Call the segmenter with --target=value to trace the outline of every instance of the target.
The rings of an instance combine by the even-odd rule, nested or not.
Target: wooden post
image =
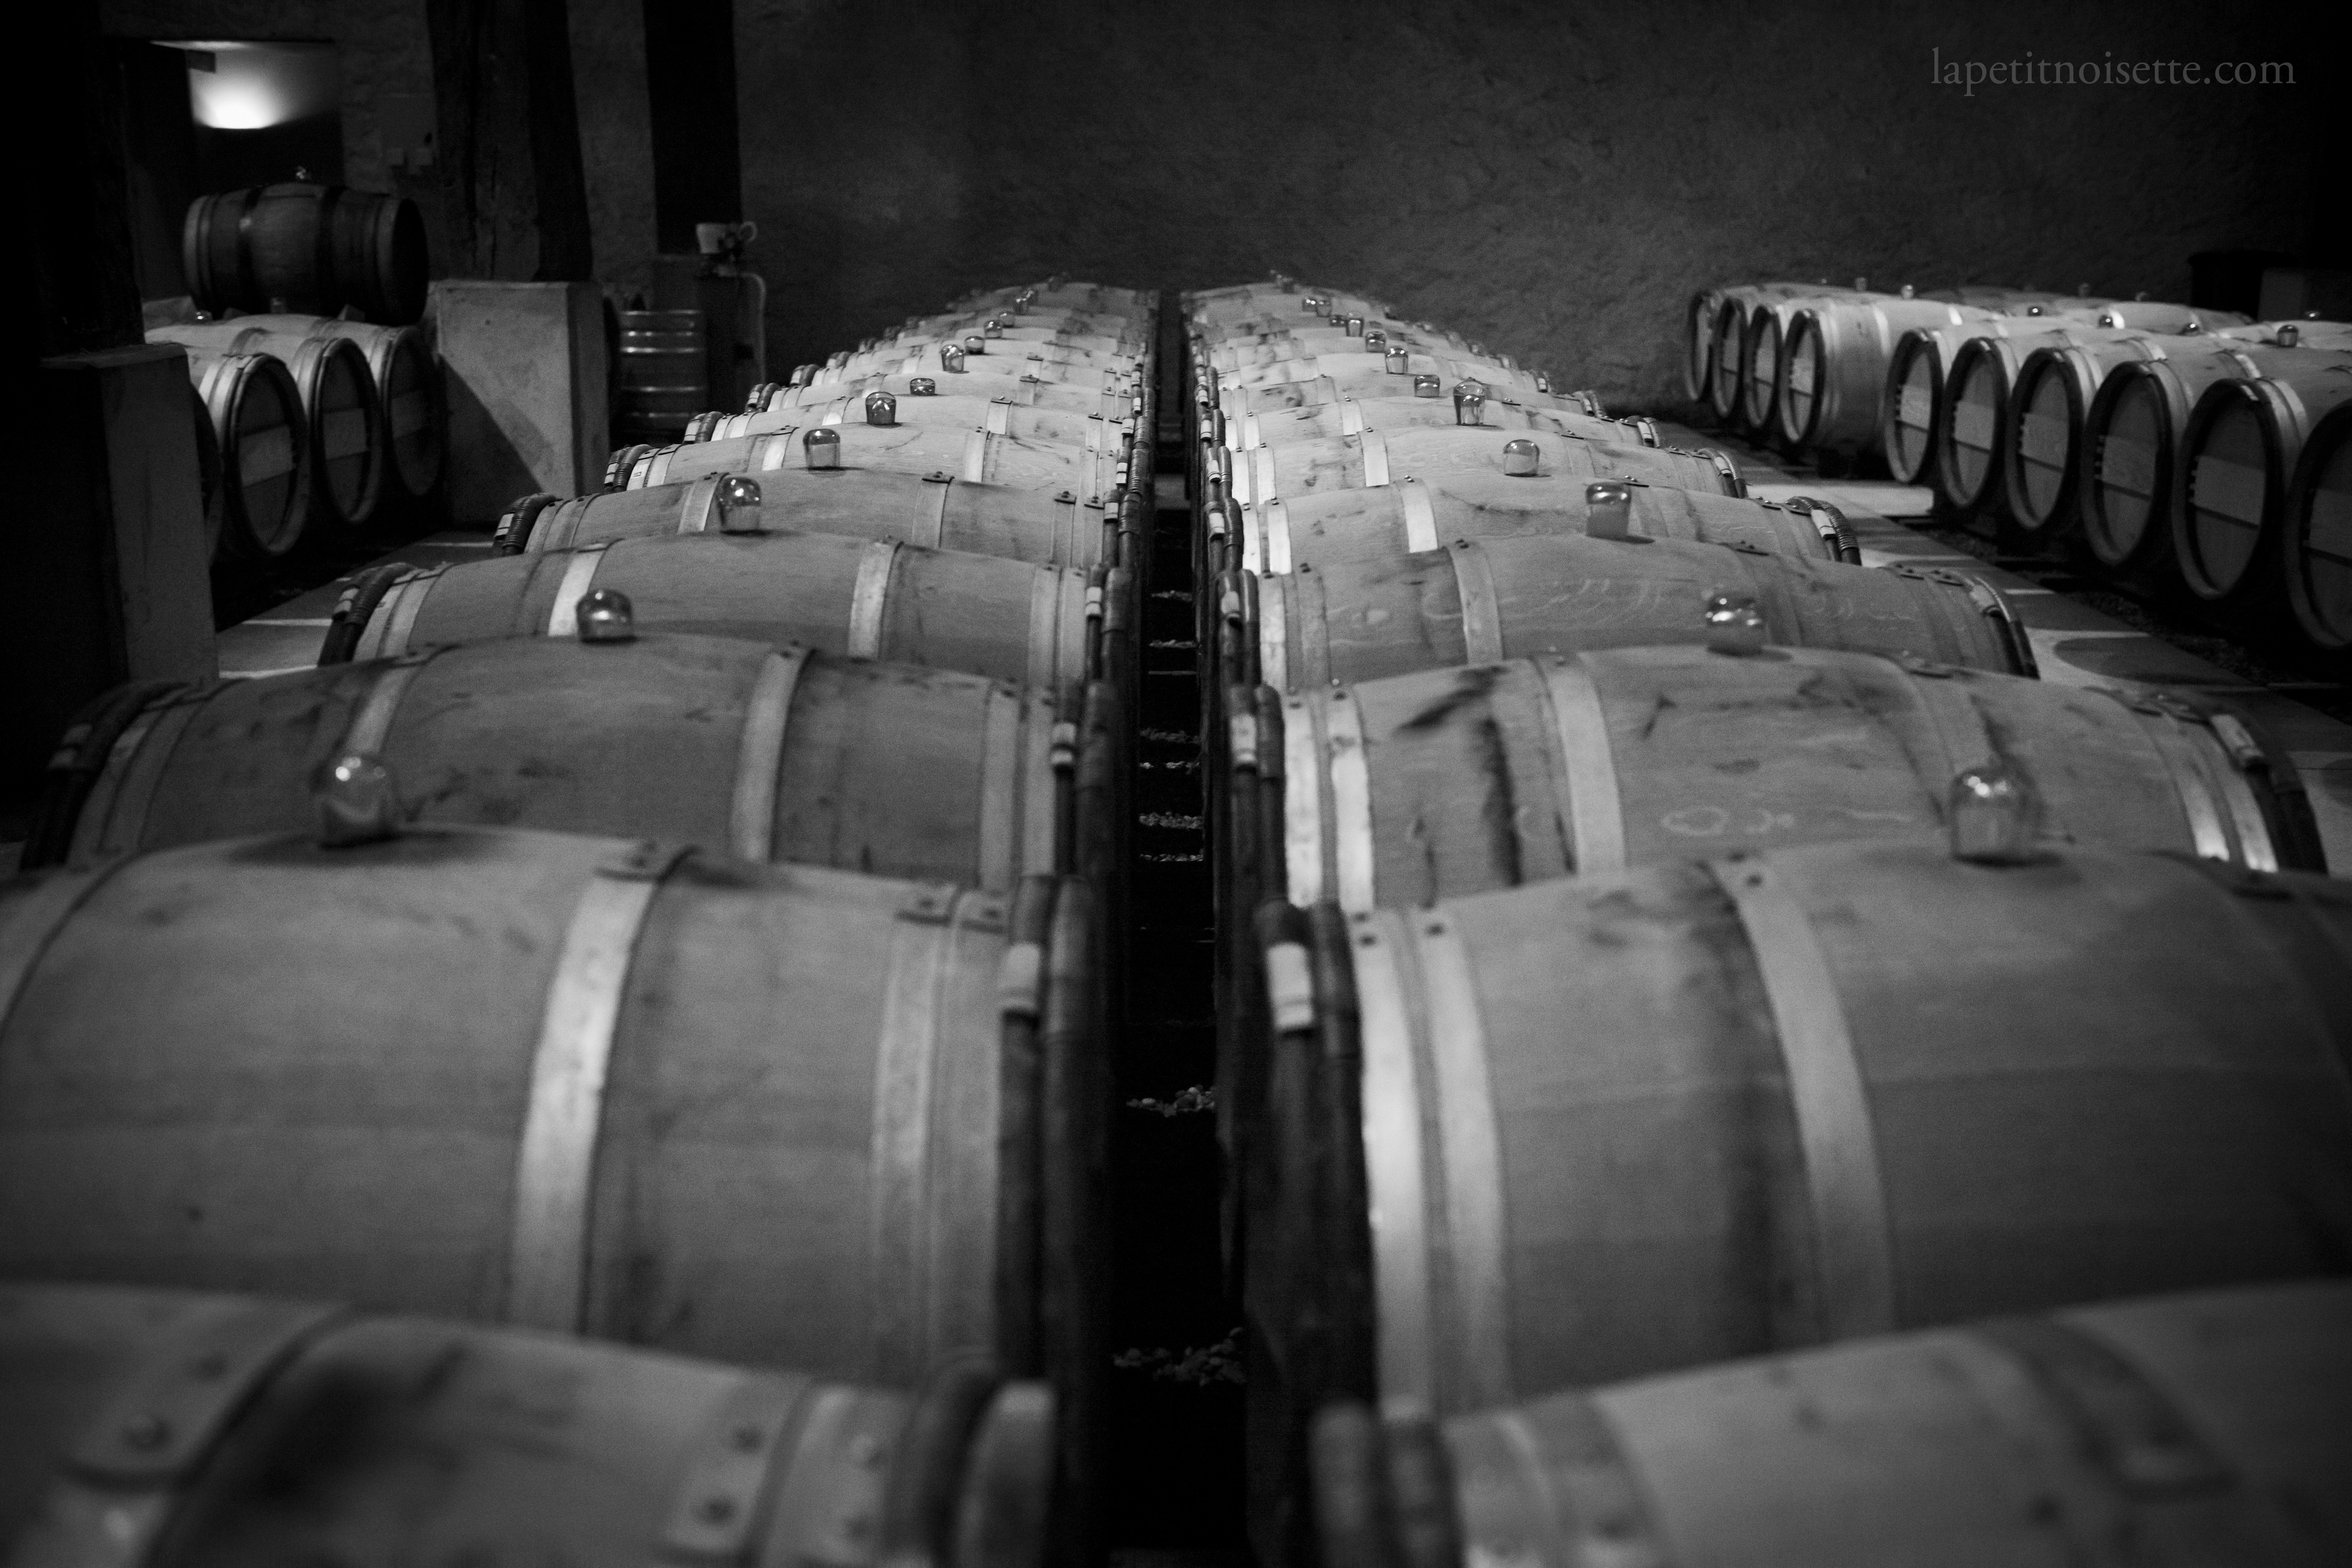
[[[451,252],[445,259],[447,276],[517,281],[575,281],[592,277],[592,252],[564,0],[427,0],[438,125],[437,170]]]

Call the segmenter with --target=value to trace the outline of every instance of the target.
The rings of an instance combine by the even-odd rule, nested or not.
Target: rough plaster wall
[[[746,211],[761,227],[755,255],[771,279],[770,363],[811,360],[962,291],[1062,270],[1121,284],[1186,288],[1250,279],[1272,268],[1360,289],[1630,402],[1677,397],[1682,307],[1696,287],[1769,275],[1943,285],[1965,279],[2184,297],[2191,251],[2223,247],[2303,247],[2307,198],[2318,190],[2326,58],[2294,16],[2152,0],[2065,8],[2006,0],[1972,8],[1811,4],[1765,13],[1679,0],[1596,7],[1519,0],[1199,0],[1185,7],[1040,1],[1012,8],[904,0],[736,0]],[[1934,47],[1947,56],[2294,60],[2300,88],[1981,89],[1973,99],[1929,83]]]

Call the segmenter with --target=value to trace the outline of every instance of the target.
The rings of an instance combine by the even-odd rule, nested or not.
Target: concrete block
[[[593,282],[516,282],[447,279],[432,284],[428,313],[443,367],[448,404],[449,500],[454,521],[488,525],[520,496],[541,491],[566,497],[598,488],[609,453],[608,365],[602,292]]]
[[[67,722],[89,700],[128,680],[209,679],[217,673],[206,536],[186,351],[174,344],[140,345],[43,360],[25,435],[26,450],[38,458],[20,466],[22,513],[13,532],[10,571],[0,577],[0,773],[18,785],[37,774]]]

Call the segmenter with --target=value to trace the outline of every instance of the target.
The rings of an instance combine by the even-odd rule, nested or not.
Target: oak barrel
[[[2078,516],[2081,475],[2084,469],[2083,436],[2089,409],[2110,374],[2126,365],[2163,359],[2170,353],[2204,347],[2199,339],[2124,332],[2092,340],[2046,345],[2026,354],[2015,373],[2006,416],[2002,486],[2012,521],[2027,534],[2047,536],[2065,527]]]
[[[2252,874],[2187,857],[2073,850],[2024,865],[1961,862],[1937,846],[1885,842],[1817,845],[1545,883],[1303,924],[1315,950],[1311,1005],[1285,1007],[1289,1034],[1328,1025],[1351,1037],[1274,1079],[1273,1129],[1295,1125],[1306,1105],[1337,1106],[1359,1131],[1314,1153],[1341,1163],[1317,1176],[1286,1164],[1251,1226],[1263,1258],[1369,1258],[1374,1290],[1321,1297],[1333,1326],[1369,1353],[1356,1392],[1447,1414],[1725,1358],[2126,1294],[2341,1274],[2352,1229],[2352,889],[2325,876]],[[1310,1331],[1290,1312],[1254,1312],[1253,1330],[1285,1339]],[[1317,1389],[1268,1387],[1318,1405]]]
[[[1081,412],[1023,405],[1012,399],[932,394],[887,395],[888,404],[869,413],[868,394],[862,392],[812,404],[772,407],[764,412],[726,415],[694,426],[685,438],[691,441],[732,439],[797,428],[877,424],[987,430],[1022,440],[1097,448],[1132,434],[1132,416],[1104,416],[1099,411]],[[875,413],[887,416],[877,422]]]
[[[626,310],[620,312],[620,359],[616,370],[619,399],[613,435],[618,441],[674,442],[682,439],[690,420],[711,404],[706,357],[704,314],[699,309]]]
[[[1435,548],[1443,542],[1541,535],[1583,535],[1596,520],[1588,481],[1566,479],[1521,479],[1482,470],[1370,488],[1328,491],[1240,508],[1241,566],[1262,576],[1387,558]],[[1825,503],[1799,498],[1785,505],[1649,484],[1633,484],[1627,521],[1631,532],[1643,537],[1742,545],[1795,557],[1857,562],[1858,549],[1842,515]]]
[[[0,1544],[17,1562],[331,1563],[369,1568],[457,1562],[557,1563],[597,1568],[692,1557],[774,1566],[820,1560],[854,1568],[918,1559],[950,1568],[1043,1564],[1053,1472],[1054,1394],[1042,1382],[1004,1380],[985,1360],[948,1363],[914,1392],[423,1318],[382,1316],[310,1301],[176,1291],[36,1285],[0,1288],[0,1420],[10,1431],[0,1469]]]
[[[1061,411],[1119,420],[1131,419],[1144,390],[1140,384],[1086,386],[1053,382],[1012,370],[972,372],[968,360],[966,371],[954,382],[943,376],[898,374],[866,375],[821,386],[788,387],[772,384],[751,399],[744,412],[755,415],[827,405],[845,396],[861,400],[868,393],[881,390],[903,401],[919,396],[942,395],[994,401],[1009,399],[1015,407]],[[928,381],[933,390],[928,395],[919,391],[918,384]]]
[[[1537,431],[1579,438],[1654,447],[1661,445],[1655,424],[1644,418],[1602,419],[1570,409],[1548,406],[1554,399],[1545,395],[1532,406],[1508,389],[1486,389],[1457,399],[1451,386],[1437,399],[1402,395],[1366,399],[1347,398],[1290,409],[1228,417],[1226,447],[1238,451],[1307,439],[1325,439],[1357,435],[1367,429],[1479,427],[1512,432]]]
[[[192,347],[188,358],[193,383],[210,416],[220,463],[219,554],[253,560],[273,559],[290,552],[303,539],[310,509],[311,445],[299,390],[283,363],[269,355],[218,353]]]
[[[1746,493],[1736,463],[1722,451],[1659,447],[1549,435],[1539,440],[1493,431],[1451,426],[1365,430],[1356,435],[1311,438],[1218,455],[1234,499],[1246,504],[1293,499],[1330,489],[1378,487],[1410,479],[1440,480],[1457,474],[1488,473],[1507,477],[1515,450],[1533,447],[1534,479],[1600,479],[1630,478],[1649,484],[1737,497]]]
[[[1920,327],[1953,327],[1987,317],[1986,310],[1932,298],[1885,298],[1806,304],[1792,311],[1787,329],[1786,353],[1773,434],[1792,447],[1874,454],[1884,438],[1887,374],[1895,344],[1904,332]]]
[[[754,503],[724,500],[719,477],[575,497],[561,501],[551,496],[526,497],[501,517],[495,545],[501,551],[543,552],[625,538],[789,531],[898,541],[924,547],[1085,570],[1112,559],[1114,540],[1131,509],[1069,492],[971,483],[949,477],[869,469],[813,470],[788,467],[759,475]]]
[[[907,348],[881,348],[835,358],[842,363],[820,368],[810,384],[824,389],[873,375],[919,375],[940,378],[969,374],[1028,376],[1074,386],[1125,385],[1137,378],[1141,362],[1135,356],[1091,353],[1053,345],[1000,342],[992,349],[983,344],[978,352],[961,345],[955,354],[943,354],[941,344],[913,345]]]
[[[2077,300],[2047,310],[2029,305],[1988,320],[1975,320],[1955,325],[1909,329],[1896,340],[1888,364],[1881,449],[1895,479],[1906,484],[1940,483],[1940,450],[1948,419],[1948,384],[1953,359],[1964,342],[1973,338],[2045,334],[2061,323],[2088,324],[2073,314]]]
[[[1118,472],[1128,460],[1129,437],[1108,421],[1089,421],[1090,446],[1026,439],[975,426],[968,429],[924,425],[870,426],[863,423],[825,426],[807,418],[765,434],[658,447],[631,466],[625,488],[635,489],[718,475],[741,474],[756,478],[787,468],[812,466],[811,435],[816,435],[842,469],[944,474],[968,481],[1072,492],[1082,498],[1107,496],[1119,488]]]
[[[189,401],[197,457],[199,487],[205,534],[205,557],[208,562],[219,553],[224,502],[222,489],[222,461],[219,441],[208,406],[191,379]]]
[[[2285,502],[2281,534],[2283,573],[2296,626],[2307,647],[2339,659],[2352,651],[2352,410],[2339,404],[2312,427]]]
[[[2273,365],[2287,369],[2326,363],[2327,355],[2309,349],[2280,346],[2261,337],[2222,332],[2162,359],[2126,363],[2113,368],[2085,413],[2082,443],[2084,471],[2078,503],[2086,546],[2105,564],[2167,578],[2173,574],[2173,520],[2179,505],[2182,437],[2200,395],[2219,381],[2259,377]]]
[[[356,344],[319,331],[314,318],[257,317],[150,329],[148,342],[172,342],[217,353],[270,355],[285,364],[300,397],[307,428],[314,521],[330,528],[357,528],[373,517],[384,487],[388,459],[384,410],[364,355]]]
[[[1220,378],[1215,390],[1215,400],[1231,425],[1239,425],[1247,416],[1276,414],[1286,410],[1319,408],[1349,401],[1386,404],[1412,395],[1416,375],[1437,375],[1443,395],[1430,400],[1451,409],[1450,388],[1460,381],[1474,380],[1488,384],[1496,399],[1507,397],[1528,408],[1580,412],[1598,417],[1597,404],[1586,394],[1538,390],[1532,379],[1523,376],[1496,378],[1491,369],[1448,357],[1411,356],[1406,365],[1391,371],[1381,360],[1366,357],[1319,360],[1316,374],[1289,381],[1237,385],[1231,378]]]
[[[317,184],[285,183],[200,196],[189,207],[183,231],[183,264],[195,308],[207,311],[287,311],[331,317],[350,306],[375,322],[407,325],[420,320],[425,306],[428,264],[425,226],[415,205],[404,197]]]
[[[395,567],[357,582],[339,605],[322,647],[320,663],[397,656],[439,645],[504,637],[572,637],[580,601],[595,589],[614,589],[630,599],[637,629],[805,644],[822,652],[957,670],[1060,692],[1089,676],[1088,583],[1082,573],[876,541],[807,534],[631,539],[565,551],[418,570]]]
[[[389,474],[401,493],[415,501],[431,496],[440,481],[447,455],[446,405],[437,361],[423,331],[419,328],[328,319],[318,325],[320,334],[348,339],[359,346],[373,376],[390,451]]]
[[[2180,440],[2182,491],[2173,513],[2174,552],[2180,579],[2196,596],[2208,600],[2265,598],[2277,583],[2282,506],[2311,427],[2322,415],[2352,400],[2352,353],[2317,353],[2301,363],[2265,365],[2262,376],[2225,380],[2206,389],[2192,409]]]
[[[1040,1103],[1059,1067],[1038,1051],[1099,1050],[1090,1016],[1039,1023],[1037,978],[1087,965],[1092,902],[1082,883],[1026,882],[1017,899],[817,868],[756,865],[644,841],[435,826],[325,848],[305,835],[209,842],[18,879],[0,897],[0,1275],[334,1296],[375,1308],[448,1314],[905,1385],[950,1352],[994,1351],[1008,1366],[1035,1366],[1074,1282],[1038,1265],[1040,1198],[1053,1199],[1045,1117],[1084,1130],[1092,1102]]]
[[[1753,1568],[1974,1568],[1980,1564],[2095,1560],[2113,1550],[2148,1561],[2219,1561],[2269,1567],[2352,1560],[2352,1505],[2339,1478],[2352,1471],[2352,1288],[2313,1283],[2179,1294],[1987,1321],[1549,1397],[1431,1425],[1424,1417],[1393,1416],[1383,1432],[1367,1406],[1339,1406],[1317,1428],[1315,1452],[1324,1561],[1580,1567],[1600,1561],[1741,1564]]]
[[[1843,839],[1938,837],[1947,833],[1947,786],[1961,769],[1996,763],[2021,775],[2038,794],[2051,841],[2108,848],[2179,850],[2261,870],[2328,868],[2294,763],[2232,711],[1856,653],[1789,648],[1742,657],[1688,645],[1612,649],[1412,674],[1307,691],[1285,701],[1280,791],[1286,830],[1259,881],[1302,906],[1334,898],[1346,911],[1409,907],[1496,888],[1713,854]]]
[[[1710,411],[1718,418],[1739,427],[1744,418],[1742,390],[1748,373],[1746,355],[1753,313],[1760,305],[1824,294],[1822,286],[1778,281],[1759,284],[1737,286],[1716,291],[1713,316],[1707,323],[1709,373],[1705,386],[1705,399]]]
[[[88,738],[60,759],[28,842],[26,866],[305,827],[313,817],[309,782],[319,767],[349,751],[375,754],[394,771],[407,820],[652,837],[722,847],[747,859],[822,865],[1011,893],[1022,876],[1070,870],[1059,854],[1076,724],[1056,758],[1054,696],[964,674],[852,659],[743,640],[651,633],[623,643],[544,637],[439,646],[419,654],[256,679],[147,688],[131,706],[106,698],[84,715]]]
[[[1895,655],[1909,653],[1936,662],[2023,675],[2035,670],[2027,638],[2000,595],[1979,579],[1940,570],[1873,569],[1793,559],[1726,546],[1669,540],[1634,542],[1555,535],[1460,542],[1439,550],[1264,578],[1257,588],[1255,637],[1260,679],[1286,693],[1441,667],[1601,648],[1702,641],[1706,596],[1719,590],[1753,595],[1770,643]]]
[[[1394,387],[1409,391],[1412,375],[1435,374],[1448,386],[1460,380],[1477,380],[1517,395],[1547,390],[1537,373],[1508,368],[1496,360],[1463,352],[1414,350],[1402,356],[1402,363],[1383,355],[1347,352],[1309,356],[1217,374],[1219,392],[1260,392],[1297,383],[1313,383],[1328,378],[1355,388]],[[1262,399],[1253,399],[1250,407],[1285,406],[1284,394],[1273,393]]]

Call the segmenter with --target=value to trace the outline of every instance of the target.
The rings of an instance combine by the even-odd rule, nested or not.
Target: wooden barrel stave
[[[1018,439],[1083,447],[1110,446],[1132,432],[1132,416],[1108,418],[1097,411],[1081,413],[962,395],[893,395],[893,423],[899,426],[993,430]],[[863,392],[811,404],[772,407],[764,412],[730,415],[713,422],[707,434],[688,439],[734,439],[787,429],[867,424]],[[1114,425],[1117,435],[1103,430],[1105,425]]]
[[[27,962],[4,1029],[0,1274],[339,1296],[364,1304],[590,1333],[661,1348],[906,1384],[950,1352],[996,1350],[1010,1365],[1034,1361],[1033,1348],[997,1344],[994,1214],[1002,1184],[1030,1179],[998,1155],[998,1106],[1035,1088],[1002,1064],[997,978],[1007,943],[1007,902],[992,895],[811,868],[766,867],[570,835],[431,828],[364,846],[322,848],[286,837],[203,845],[20,881],[0,894],[0,937]],[[518,1154],[555,1089],[533,1058],[551,1010],[607,994],[614,1008],[604,1096],[588,1108],[595,1158]],[[601,983],[580,972],[582,933],[625,918],[635,931],[618,971]],[[257,987],[257,953],[283,967],[277,984]]]
[[[1106,420],[1090,433],[1099,444],[1093,447],[1061,444],[944,426],[789,425],[767,434],[661,447],[632,466],[625,488],[639,489],[719,474],[755,477],[807,465],[806,436],[822,428],[835,435],[841,470],[848,473],[866,469],[918,474],[940,473],[978,483],[1071,492],[1083,498],[1112,495],[1118,488],[1118,473],[1127,459],[1127,437]]]
[[[2259,377],[2231,378],[2207,388],[2195,403],[2180,438],[2180,486],[2172,516],[2174,557],[2182,581],[2197,597],[2210,600],[2268,598],[2277,589],[2280,566],[2278,537],[2282,504],[2312,426],[2329,410],[2352,402],[2352,354],[2316,353],[2266,365]]]
[[[2352,415],[2340,405],[2326,414],[2314,426],[2288,493],[2281,538],[2283,566],[2290,605],[2305,642],[2316,652],[2338,658],[2352,651]]]
[[[388,462],[386,416],[373,374],[360,346],[318,330],[324,322],[310,317],[267,316],[150,329],[149,342],[173,342],[215,353],[269,355],[285,364],[301,398],[310,449],[313,520],[330,528],[362,526],[373,516],[383,490]]]
[[[1285,838],[1265,875],[1297,903],[1335,897],[1348,911],[1405,907],[1560,876],[1805,842],[1943,836],[1948,783],[1961,769],[1996,762],[2023,774],[2038,792],[2054,843],[2200,854],[2257,869],[2326,870],[2292,760],[2272,746],[2241,763],[2200,712],[2133,703],[2119,694],[1816,648],[1741,658],[1687,646],[1615,649],[1428,672],[1303,693],[1286,707]]]
[[[1279,505],[1242,507],[1242,567],[1263,576],[1396,557],[1443,542],[1526,536],[1583,535],[1591,514],[1584,479],[1523,479],[1480,470],[1388,486],[1322,492],[1286,500]],[[1631,488],[1630,529],[1642,537],[1742,545],[1801,558],[1850,560],[1854,552],[1833,508],[1814,511],[1665,486],[1635,482]],[[1425,503],[1426,521],[1415,515]]]
[[[1457,409],[1449,387],[1444,396],[1433,399],[1399,396],[1360,400],[1348,399],[1263,414],[1248,414],[1228,422],[1227,447],[1238,451],[1305,440],[1327,440],[1360,433],[1363,429],[1452,428],[1464,426],[1512,432],[1546,432],[1577,438],[1655,446],[1654,425],[1645,441],[1636,422],[1598,418],[1572,410],[1527,405],[1507,391],[1483,399],[1476,410]]]
[[[388,472],[403,495],[415,501],[429,497],[439,484],[446,457],[446,414],[437,360],[421,329],[327,319],[315,329],[322,335],[345,338],[358,345],[366,360],[376,388],[389,453]]]
[[[446,643],[497,637],[573,636],[570,617],[553,616],[559,598],[611,587],[631,599],[637,629],[804,644],[822,652],[957,670],[1059,692],[1088,678],[1087,579],[1080,573],[876,542],[810,534],[623,540],[588,549],[494,560],[407,574],[367,610],[357,629],[331,628],[327,646],[345,658],[393,657]]]
[[[1620,1552],[1778,1568],[1865,1568],[1885,1563],[2032,1563],[2061,1553],[2091,1558],[2115,1539],[2153,1556],[2288,1563],[2352,1555],[2352,1515],[2336,1478],[2352,1465],[2346,1347],[2352,1344],[2352,1290],[2327,1284],[2260,1287],[2146,1299],[1902,1336],[1615,1386],[1451,1420],[1438,1432],[1407,1415],[1360,1446],[1343,1442],[1352,1419],[1370,1434],[1377,1418],[1348,1406],[1319,1434],[1318,1486],[1332,1541],[1356,1536],[1368,1545],[1353,1561],[1378,1561],[1404,1531],[1349,1499],[1388,1492],[1430,1500],[1412,1519],[1420,1536],[1457,1539],[1465,1563],[1503,1554],[1540,1568],[1573,1568],[1594,1538]],[[1413,1485],[1430,1451],[1442,1454],[1443,1490]],[[1559,1499],[1583,1503],[1564,1522]]]
[[[172,1561],[192,1563],[330,1561],[367,1568],[470,1557],[600,1564],[642,1561],[646,1543],[724,1552],[740,1546],[768,1563],[811,1557],[867,1564],[918,1544],[946,1562],[954,1543],[907,1504],[934,1488],[1003,1540],[1006,1563],[1042,1562],[1045,1542],[1021,1524],[1045,1516],[1053,1398],[1039,1384],[1007,1384],[985,1363],[958,1363],[917,1394],[430,1320],[366,1316],[344,1309],[247,1297],[67,1286],[0,1289],[0,1403],[16,1440],[0,1487],[26,1503],[18,1550],[32,1560],[85,1563],[167,1544]],[[156,1415],[135,1405],[141,1396],[180,1399],[163,1452],[107,1452],[115,1425]],[[211,1367],[240,1397],[205,1406],[185,1396],[191,1364]],[[978,1407],[938,1439],[940,1409]]]
[[[1884,405],[1894,347],[1903,333],[1916,327],[1949,327],[1985,318],[1985,310],[1929,297],[1909,300],[1886,298],[1799,306],[1791,314],[1787,328],[1787,351],[1776,435],[1792,447],[1874,454],[1885,423]]]
[[[1495,381],[1489,369],[1453,358],[1429,359],[1415,372],[1389,372],[1382,362],[1368,355],[1361,358],[1329,358],[1318,362],[1319,374],[1298,380],[1251,385],[1234,384],[1221,379],[1216,399],[1230,423],[1289,410],[1326,407],[1349,401],[1385,404],[1412,396],[1412,374],[1437,374],[1447,395],[1437,400],[1450,409],[1450,387],[1459,380],[1481,380],[1496,389],[1497,400],[1506,396],[1525,408],[1583,412],[1586,405],[1573,394],[1537,391],[1526,376],[1509,378],[1510,385]]]
[[[285,310],[330,317],[351,306],[375,321],[409,325],[422,318],[429,264],[422,217],[408,198],[305,184],[279,184],[199,197],[190,207],[182,231],[184,268],[197,308],[216,313],[229,310],[256,312]]]
[[[1496,539],[1377,562],[1348,563],[1261,580],[1255,631],[1261,679],[1286,693],[1445,666],[1591,649],[1703,641],[1701,616],[1707,594],[1723,589],[1755,595],[1770,643],[1893,655],[1906,653],[1945,664],[2011,673],[2033,673],[2030,650],[2004,601],[1982,583],[1949,572],[1862,568],[1788,559],[1716,545],[1664,540],[1637,544],[1576,537]],[[1465,628],[1465,603],[1481,646],[1474,652]]]
[[[402,662],[377,661],[157,692],[145,704],[163,722],[131,721],[132,734],[100,759],[81,796],[55,799],[35,837],[73,859],[305,827],[313,818],[309,783],[316,769],[349,749],[371,752],[393,770],[408,820],[646,837],[724,847],[738,856],[956,883],[1009,896],[1024,875],[1057,873],[1057,785],[1050,745],[1057,714],[1054,696],[957,673],[840,658],[747,641],[651,634],[624,645],[548,638],[443,646]]]
[[[1370,431],[1355,436],[1307,439],[1231,454],[1232,495],[1245,505],[1293,499],[1337,489],[1371,488],[1406,479],[1441,480],[1454,475],[1491,473],[1502,478],[1507,447],[1515,439],[1507,432],[1447,426]],[[1740,496],[1745,492],[1735,465],[1726,455],[1559,437],[1535,442],[1538,466],[1528,480],[1624,479],[1706,493]]]
[[[995,374],[1031,376],[1072,386],[1102,386],[1133,381],[1142,362],[1136,356],[1097,354],[1051,345],[1017,343],[1001,346],[1000,352],[972,352],[965,346],[961,372],[948,369],[938,343],[903,349],[879,349],[849,355],[841,365],[819,368],[810,384],[824,387],[872,375],[928,375],[935,378],[961,374]]]
[[[1122,385],[1081,386],[1040,379],[1024,374],[972,371],[968,367],[958,381],[947,381],[943,375],[929,376],[936,395],[994,401],[1008,398],[1018,407],[1102,416],[1105,419],[1131,419],[1140,395]],[[859,397],[871,391],[886,391],[904,402],[920,396],[912,384],[922,376],[896,374],[863,376],[817,386],[777,389],[762,405],[746,410],[755,414],[796,407],[824,406],[845,395]]]
[[[761,499],[751,518],[735,517],[727,530],[819,532],[871,540],[896,539],[917,546],[1084,570],[1110,560],[1109,536],[1121,523],[1118,514],[1097,500],[1022,489],[872,469],[823,471],[786,468],[762,473],[758,479]],[[705,479],[583,496],[542,507],[525,520],[512,511],[524,533],[499,541],[500,549],[538,553],[621,539],[720,532],[716,487]]]
[[[1362,1135],[1374,1206],[1424,1214],[1423,1225],[1377,1232],[1378,1302],[1329,1300],[1332,1310],[1371,1311],[1380,1352],[1376,1393],[1444,1413],[1776,1349],[2126,1294],[2334,1274],[2352,1218],[2352,1105],[2339,1059],[2352,1027],[2352,900],[2327,878],[2258,879],[2179,858],[2073,852],[2036,867],[1968,866],[1934,847],[1851,843],[1555,882],[1355,917],[1346,934],[1363,1023]],[[1816,1047],[1848,1064],[1837,1105],[1792,1102],[1783,1070],[1811,1076]],[[1807,1179],[1810,1159],[1871,1161],[1867,1210]],[[1576,1051],[1558,1048],[1565,1018],[1575,1019]]]
[[[300,543],[310,508],[311,447],[298,387],[282,363],[269,355],[219,353],[197,347],[188,353],[192,381],[211,416],[220,459],[222,514],[219,552],[225,556],[266,560],[286,555]]]

